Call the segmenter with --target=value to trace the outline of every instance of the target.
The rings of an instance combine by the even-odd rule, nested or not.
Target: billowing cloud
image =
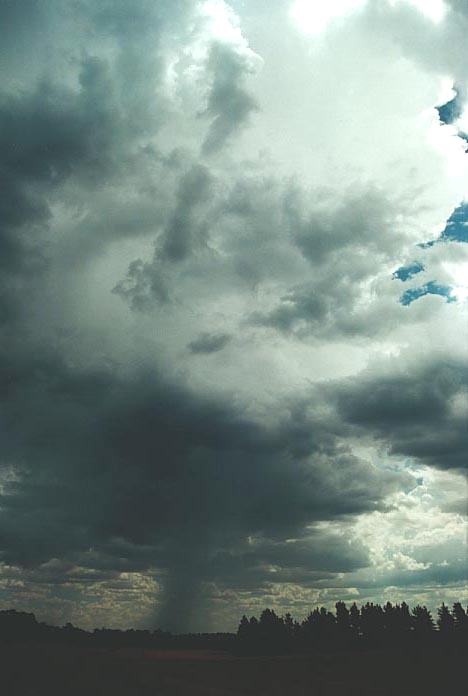
[[[428,18],[415,3],[367,2],[309,34],[299,30],[288,2],[227,3],[222,0],[49,2],[0,3],[1,56],[0,129],[0,323],[1,339],[0,597],[3,604],[25,607],[52,621],[161,624],[176,629],[234,626],[239,611],[271,602],[277,609],[380,592],[393,585],[425,597],[435,583],[454,593],[463,581],[455,544],[463,543],[461,473],[465,466],[467,377],[465,347],[467,250],[464,237],[468,161],[460,138],[466,77],[463,4],[448,3],[444,19]],[[411,546],[400,532],[409,523],[414,532]],[[461,85],[453,105],[452,84]]]
[[[254,98],[242,85],[243,76],[252,69],[247,58],[238,52],[219,44],[214,44],[211,50],[208,62],[209,71],[212,75],[212,83],[208,98],[208,102],[205,114],[211,118],[210,128],[201,148],[205,154],[214,153],[222,147],[234,133],[246,123],[248,118],[257,108]]]
[[[50,357],[23,364],[18,360],[9,360],[2,414],[7,432],[4,444],[4,458],[17,461],[16,474],[3,483],[2,510],[2,557],[5,563],[29,567],[50,562],[56,558],[76,559],[92,548],[110,558],[111,567],[119,570],[126,555],[121,546],[111,547],[116,539],[144,549],[122,566],[129,572],[153,567],[168,568],[170,583],[167,589],[176,606],[180,599],[173,594],[182,591],[187,612],[190,596],[194,602],[199,581],[212,579],[211,571],[223,578],[223,567],[216,560],[220,553],[230,553],[250,535],[261,534],[269,538],[297,536],[314,520],[332,519],[380,508],[387,493],[412,483],[410,475],[381,472],[337,446],[319,424],[306,423],[285,422],[272,429],[257,425],[229,406],[198,396],[147,373],[122,378],[111,371],[81,372]],[[271,547],[270,555],[276,550],[281,564],[282,544]],[[301,566],[306,556],[298,556],[293,561]],[[261,562],[254,552],[251,563]]]
[[[436,359],[408,366],[393,362],[393,369],[361,376],[358,383],[351,379],[338,385],[335,396],[339,413],[348,422],[361,428],[366,432],[388,442],[393,453],[415,458],[420,462],[443,469],[464,470],[467,465],[466,459],[467,433],[464,425],[468,387],[468,366],[466,361],[457,361],[440,356]]]

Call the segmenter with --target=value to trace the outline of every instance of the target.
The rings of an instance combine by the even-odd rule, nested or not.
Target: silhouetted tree
[[[444,636],[453,636],[455,624],[455,619],[446,605],[443,602],[442,605],[438,608],[437,612],[438,616],[437,623],[439,630]]]
[[[318,623],[319,609],[317,608],[307,614],[308,615],[301,625],[301,636],[303,644],[309,645],[317,641],[319,632]]]
[[[351,632],[350,613],[344,602],[340,601],[335,604],[336,614],[336,632],[337,638],[340,643],[348,644],[351,638]]]
[[[249,639],[251,634],[250,629],[250,623],[246,616],[243,614],[238,628],[237,635],[240,640],[244,640]]]
[[[435,629],[435,625],[431,613],[426,606],[417,605],[412,611],[414,634],[421,638],[427,638],[432,634]]]
[[[350,614],[344,602],[340,601],[335,604],[336,614],[336,625],[340,632],[347,634],[350,628]]]
[[[398,632],[398,619],[399,609],[400,609],[398,605],[393,606],[388,600],[383,609],[383,614],[385,633],[387,640],[393,640]]]
[[[241,620],[237,632],[238,646],[241,652],[246,654],[255,653],[258,648],[258,643],[259,639],[258,632],[258,620],[253,616],[250,620],[244,615]]]
[[[299,625],[288,612],[284,617],[278,617],[273,610],[267,609],[262,612],[259,622],[254,616],[249,620],[243,615],[238,630],[238,641],[251,646],[253,652],[276,653],[280,651],[332,649],[337,646],[351,648],[352,646],[371,647],[386,645],[389,650],[392,646],[401,646],[406,650],[413,646],[421,645],[426,649],[429,640],[435,645],[461,645],[463,641],[452,642],[449,638],[451,632],[460,636],[466,636],[468,631],[468,616],[459,602],[454,605],[451,613],[444,603],[438,610],[439,637],[436,641],[435,625],[431,613],[426,606],[416,606],[411,610],[405,602],[393,605],[390,601],[383,606],[368,602],[359,609],[355,602],[348,608],[344,602],[340,601],[335,604],[336,613],[334,614],[323,607],[314,608]]]
[[[293,618],[289,612],[283,617],[283,619],[285,630],[287,636],[292,638],[294,634],[294,622]]]
[[[250,634],[254,639],[258,639],[259,635],[259,623],[256,617],[252,616],[250,619],[249,624],[250,630]]]
[[[350,606],[350,617],[349,617],[352,636],[357,639],[360,635],[360,627],[361,621],[360,612],[355,602]]]
[[[464,636],[468,634],[468,617],[460,602],[453,603],[452,613],[454,621],[454,628],[458,636]]]
[[[41,625],[37,621],[34,614],[13,610],[0,611],[0,639],[4,641],[11,642],[21,641],[23,642],[34,641],[41,633]]]
[[[400,636],[408,636],[412,630],[412,619],[409,607],[405,602],[402,602],[398,614],[398,632]]]
[[[323,607],[319,608],[317,606],[307,617],[303,622],[301,626],[301,632],[304,643],[309,646],[319,647],[320,645],[329,644],[335,636],[336,620],[334,615]]]
[[[363,635],[367,642],[375,642],[382,638],[384,633],[384,615],[381,605],[371,603],[367,602],[361,609],[361,630]]]
[[[286,642],[286,633],[284,621],[281,617],[278,617],[274,610],[269,609],[265,609],[260,616],[259,625],[259,636],[263,647],[267,649],[267,652],[278,652],[285,648]]]

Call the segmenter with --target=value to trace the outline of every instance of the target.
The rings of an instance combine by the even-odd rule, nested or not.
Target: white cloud
[[[374,0],[295,0],[291,8],[290,13],[294,23],[301,32],[312,35],[318,35],[324,32],[328,26],[338,19],[345,19],[351,16],[356,11],[374,3]],[[392,8],[397,7],[402,4],[408,4],[418,10],[426,17],[436,24],[442,22],[446,15],[447,9],[444,0],[387,0]]]
[[[447,11],[447,7],[444,0],[389,0],[391,5],[395,6],[401,3],[407,3],[413,6],[436,24],[440,22],[445,18]]]
[[[365,4],[368,0],[296,0],[291,9],[291,15],[298,28],[305,33],[314,34],[321,34],[333,20],[341,17],[345,17]]]

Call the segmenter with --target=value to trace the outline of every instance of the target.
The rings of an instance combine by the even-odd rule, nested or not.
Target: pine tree
[[[433,633],[435,626],[431,613],[425,606],[418,605],[412,609],[413,621],[413,627],[415,635],[422,637],[427,637]]]
[[[455,623],[455,619],[446,605],[442,603],[441,607],[438,608],[437,613],[438,615],[437,624],[440,631],[445,636],[452,635],[454,630]]]
[[[350,609],[350,626],[353,637],[358,638],[361,632],[360,627],[361,621],[360,612],[355,602],[354,602]]]
[[[336,623],[337,635],[339,640],[347,642],[350,638],[351,634],[350,613],[344,602],[340,601],[335,604],[336,612]]]
[[[361,609],[361,628],[363,635],[369,639],[377,639],[383,635],[384,625],[384,614],[381,606],[380,605],[367,602]]]
[[[412,630],[412,618],[410,612],[409,606],[404,602],[402,602],[398,614],[398,633],[403,636],[408,636]]]
[[[465,635],[468,631],[468,619],[467,614],[459,601],[453,604],[452,614],[454,621],[454,628],[458,635]]]
[[[237,635],[239,639],[244,640],[249,639],[251,633],[250,628],[250,623],[246,616],[243,614],[238,628]]]
[[[289,612],[283,617],[283,621],[286,635],[290,639],[294,637],[295,630],[294,621],[290,613]]]

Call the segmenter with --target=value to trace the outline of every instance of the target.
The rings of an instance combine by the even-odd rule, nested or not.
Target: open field
[[[53,646],[3,647],[0,662],[0,693],[4,696],[148,696],[411,696],[444,694],[451,696],[464,693],[463,659],[461,655],[416,653],[387,655],[381,652],[327,655],[246,658],[206,651],[94,651]]]

